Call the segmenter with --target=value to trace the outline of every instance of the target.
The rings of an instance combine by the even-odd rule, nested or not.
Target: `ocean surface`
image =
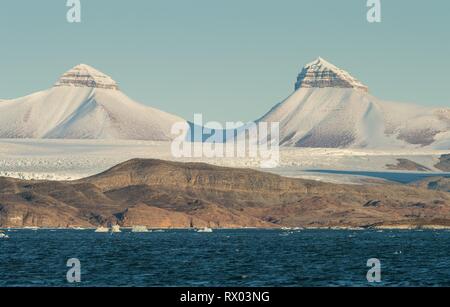
[[[357,231],[351,230],[216,230],[212,233],[199,233],[187,230],[168,230],[163,232],[135,233],[126,230],[121,233],[96,233],[92,230],[13,230],[8,232],[10,239],[0,239],[0,286],[242,286],[450,286],[450,232],[443,230],[434,231],[372,230]],[[367,264],[368,258],[378,258],[381,263],[381,283],[376,284],[368,283],[366,276],[368,269]],[[73,284],[67,282],[66,274],[69,269],[66,265],[69,258],[78,258],[81,264],[81,283]]]

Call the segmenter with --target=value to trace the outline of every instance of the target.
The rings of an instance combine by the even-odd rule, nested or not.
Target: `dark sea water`
[[[81,263],[81,283],[76,286],[373,286],[367,282],[366,274],[369,269],[366,265],[369,258],[378,258],[381,262],[381,283],[376,286],[450,286],[450,232],[444,230],[434,231],[387,231],[366,230],[362,231],[320,230],[283,231],[279,230],[217,230],[212,233],[198,233],[186,230],[172,230],[163,232],[133,233],[126,231],[118,234],[96,233],[92,230],[77,231],[73,230],[21,230],[8,232],[10,239],[0,239],[0,286],[74,286],[66,281],[66,263],[69,258],[78,258]]]

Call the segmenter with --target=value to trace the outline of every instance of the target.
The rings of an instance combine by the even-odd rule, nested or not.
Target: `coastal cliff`
[[[249,169],[228,168],[199,163],[183,163],[149,159],[132,159],[94,176],[75,181],[30,181],[1,177],[0,182],[0,227],[92,227],[115,224],[126,227],[141,225],[153,228],[183,228],[198,227],[231,228],[251,227],[264,228],[289,227],[381,227],[388,225],[403,227],[450,226],[450,194],[443,191],[435,191],[420,187],[389,183],[379,183],[368,185],[351,185],[335,184],[285,177]]]

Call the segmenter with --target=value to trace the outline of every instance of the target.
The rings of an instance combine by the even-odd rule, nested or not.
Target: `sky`
[[[347,71],[370,87],[370,93],[383,99],[433,106],[450,106],[450,1],[436,0],[382,0],[382,23],[368,23],[366,17],[366,0],[130,0],[81,0],[81,23],[68,23],[66,19],[66,0],[1,0],[0,8],[0,99],[15,98],[51,87],[61,74],[79,63],[88,64],[109,75],[118,82],[122,91],[135,100],[193,120],[193,113],[202,113],[205,121],[249,121],[258,118],[293,92],[296,78],[302,67],[319,56]]]

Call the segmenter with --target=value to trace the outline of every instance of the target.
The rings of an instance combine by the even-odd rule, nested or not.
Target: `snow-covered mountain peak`
[[[349,74],[347,71],[339,68],[320,57],[312,62],[304,66],[297,79],[295,90],[302,88],[353,88],[368,92],[368,87]]]
[[[59,80],[55,83],[55,87],[65,86],[74,87],[83,87],[98,88],[114,90],[119,90],[118,84],[112,78],[107,75],[88,65],[84,64],[79,64],[68,71],[61,76]]]
[[[161,141],[168,141],[177,136],[170,133],[174,124],[186,121],[179,117],[137,102],[131,99],[121,91],[113,79],[92,67],[84,64],[80,64],[66,72],[52,88],[23,97],[0,102],[0,138],[27,138],[50,139],[115,139]]]

